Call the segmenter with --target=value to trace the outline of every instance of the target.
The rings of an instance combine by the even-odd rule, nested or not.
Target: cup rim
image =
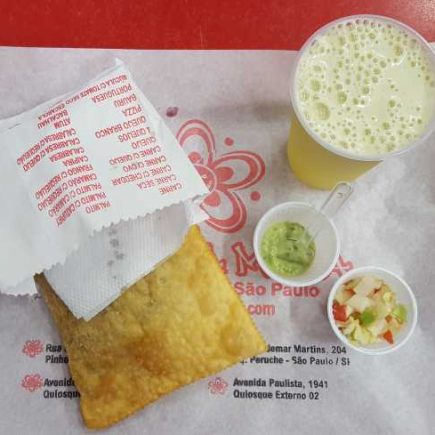
[[[328,276],[332,271],[338,260],[340,252],[340,240],[337,229],[332,220],[318,210],[311,204],[299,201],[288,201],[276,205],[268,209],[261,217],[258,221],[254,230],[253,241],[254,253],[257,261],[262,270],[272,279],[284,285],[292,287],[304,287],[316,284],[320,282]],[[307,281],[294,281],[281,276],[272,271],[263,260],[259,252],[260,240],[259,232],[263,222],[269,217],[279,210],[293,207],[309,209],[316,212],[324,218],[332,228],[336,243],[336,251],[330,265],[325,272],[317,277]]]
[[[296,76],[300,60],[306,49],[314,39],[331,27],[337,24],[348,21],[353,21],[359,19],[375,19],[387,22],[405,30],[415,37],[424,46],[435,69],[435,52],[425,38],[413,28],[395,19],[381,15],[373,14],[356,14],[342,17],[327,23],[315,31],[305,42],[297,53],[290,75],[290,97],[293,110],[298,120],[308,135],[316,142],[332,153],[348,159],[359,161],[382,161],[394,156],[405,153],[425,142],[430,135],[435,131],[435,115],[424,132],[416,139],[407,146],[396,151],[387,153],[370,155],[358,155],[335,147],[323,139],[313,130],[308,125],[300,111],[296,101]]]
[[[334,284],[329,293],[327,304],[327,316],[332,329],[341,342],[353,349],[361,353],[369,355],[382,355],[390,353],[400,348],[407,342],[414,332],[417,323],[418,315],[418,310],[415,296],[411,288],[403,278],[391,271],[382,267],[376,266],[363,266],[351,270],[342,275]],[[407,333],[400,342],[395,343],[379,350],[362,346],[357,346],[351,343],[341,332],[336,324],[332,311],[332,307],[335,294],[342,283],[348,280],[353,276],[366,273],[376,274],[376,270],[391,276],[400,281],[408,293],[410,297],[413,314],[413,320]]]

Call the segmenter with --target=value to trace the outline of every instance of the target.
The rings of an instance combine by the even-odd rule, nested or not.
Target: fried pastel
[[[76,319],[51,288],[44,276],[40,275],[36,279],[62,336],[69,358],[70,370],[76,386],[81,395],[81,411],[86,425],[91,428],[104,428],[117,422],[173,390],[220,371],[242,360],[265,351],[267,347],[240,299],[233,289],[198,227],[194,226],[189,231],[183,245],[177,252],[148,275],[129,288],[107,308],[89,321]]]

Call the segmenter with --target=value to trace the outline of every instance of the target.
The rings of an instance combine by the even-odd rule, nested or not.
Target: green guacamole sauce
[[[262,258],[271,270],[275,273],[282,276],[296,276],[302,274],[309,268],[313,261],[316,250],[314,240],[308,244],[310,236],[302,225],[294,222],[285,221],[274,224],[266,230],[263,236],[260,249]]]

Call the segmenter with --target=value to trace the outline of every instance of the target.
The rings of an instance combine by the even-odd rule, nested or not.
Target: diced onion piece
[[[355,329],[358,324],[359,326],[359,322],[352,319],[352,321],[344,328],[342,332],[347,336],[351,334]]]
[[[386,328],[387,327],[387,323],[384,318],[383,318],[376,321],[372,324],[367,327],[367,329],[372,335],[377,336],[383,332]]]
[[[360,294],[355,294],[347,301],[346,305],[348,305],[358,312],[361,313],[368,307],[371,305],[371,301],[368,297],[359,295]]]
[[[371,276],[364,276],[354,289],[355,293],[362,296],[367,296],[373,292],[380,287],[382,283],[377,279]]]
[[[335,296],[335,301],[336,299],[338,303],[342,305],[346,303],[347,300],[351,298],[354,294],[354,292],[348,289],[342,289],[337,292]]]

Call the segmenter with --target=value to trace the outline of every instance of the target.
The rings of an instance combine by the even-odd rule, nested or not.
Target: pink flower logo
[[[225,380],[220,377],[217,377],[212,380],[208,382],[208,388],[211,394],[221,394],[221,395],[225,394],[228,384]]]
[[[224,233],[234,233],[243,227],[247,219],[247,211],[246,206],[241,197],[237,192],[248,188],[259,182],[265,176],[265,165],[263,160],[258,154],[248,151],[235,151],[216,156],[216,148],[214,134],[205,122],[198,120],[189,120],[181,126],[177,134],[177,139],[186,152],[210,191],[204,200],[201,206],[211,217],[206,223],[213,228]],[[253,191],[250,196],[251,200],[258,201],[261,196],[259,192]],[[231,138],[226,138],[224,143],[228,146],[233,146],[234,142]]]
[[[24,345],[22,349],[22,353],[23,353],[31,358],[33,358],[43,352],[43,346],[42,342],[38,339],[34,340],[27,340]]]
[[[38,374],[33,374],[31,375],[27,375],[22,379],[21,384],[22,388],[30,392],[33,392],[42,387],[44,382],[43,378]]]
[[[337,263],[328,277],[329,277],[335,274],[339,277],[340,277],[345,273],[353,269],[354,267],[353,262],[349,260],[346,261],[346,260],[340,255]]]

